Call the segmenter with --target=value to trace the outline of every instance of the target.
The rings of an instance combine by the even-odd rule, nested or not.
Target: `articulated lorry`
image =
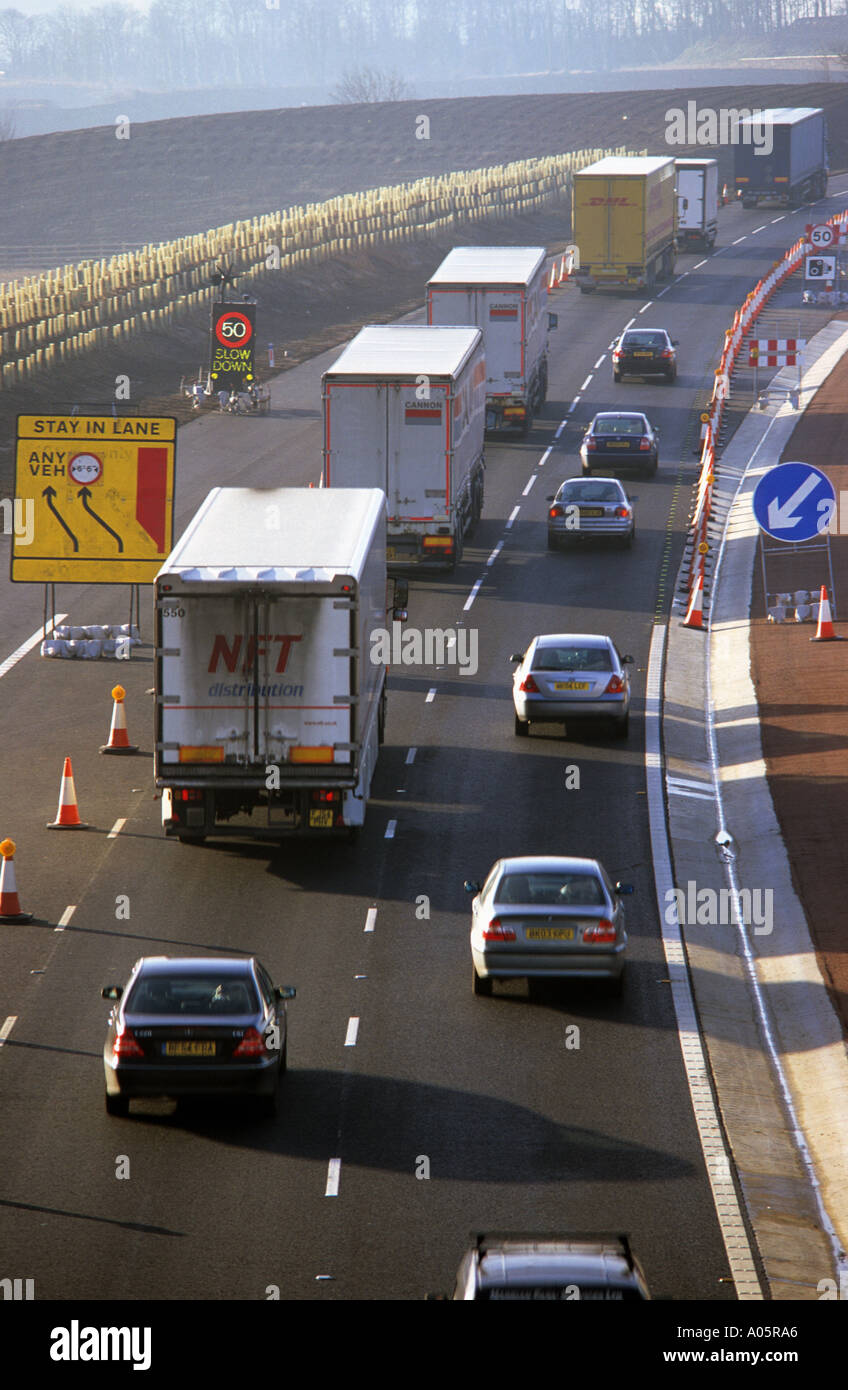
[[[486,430],[517,428],[527,433],[534,415],[546,398],[548,376],[547,311],[546,253],[543,247],[459,247],[449,252],[427,284],[427,323],[434,325],[470,324],[482,330],[486,365]]]
[[[579,267],[572,273],[582,293],[605,287],[621,287],[634,291],[652,287],[657,280],[670,277],[676,260],[676,212],[674,159],[665,157],[613,156],[604,158],[573,174],[572,234],[579,251]]]
[[[238,835],[275,840],[294,835],[330,838],[344,833],[353,839],[362,823],[386,719],[385,665],[372,662],[372,632],[386,630],[387,588],[385,498],[379,489],[217,488],[211,491],[156,576],[155,782],[162,795],[162,822],[166,835],[198,843],[208,836]]]
[[[324,433],[323,485],[331,491],[337,487],[379,487],[387,494],[387,558],[390,567],[453,568],[462,556],[463,542],[481,514],[484,489],[484,429],[486,372],[482,334],[478,328],[412,325],[371,326],[363,328],[323,377]]]
[[[688,246],[711,249],[715,242],[718,228],[718,162],[714,159],[680,158],[675,160],[677,207],[677,240],[679,249],[683,250]]]
[[[827,126],[825,114],[821,108],[768,108],[739,120],[734,127],[734,181],[737,194],[745,208],[753,208],[762,202],[794,207],[807,200],[823,197],[826,192],[828,179]]]

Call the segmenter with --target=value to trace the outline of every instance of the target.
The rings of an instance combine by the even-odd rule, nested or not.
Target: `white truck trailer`
[[[387,557],[390,567],[452,568],[461,559],[463,540],[481,515],[484,487],[485,362],[482,335],[478,328],[413,325],[369,326],[362,329],[323,377],[324,434],[323,485],[330,491],[338,487],[379,487],[386,493],[388,510]]]
[[[548,378],[548,352],[547,333],[551,322],[547,312],[546,252],[544,247],[466,247],[452,249],[427,284],[427,322],[432,325],[471,324],[482,329],[486,364],[486,429],[518,428],[527,433],[534,415],[546,398]]]
[[[710,250],[715,243],[718,226],[718,164],[715,159],[681,158],[675,160],[676,190],[678,210],[678,247],[682,250],[692,246]]]
[[[385,666],[371,661],[373,630],[385,630],[387,597],[385,496],[379,489],[217,488],[211,491],[156,576],[156,703],[155,782],[162,795],[162,821],[166,835],[197,842],[215,834],[277,839],[295,835],[330,838],[343,832],[353,839],[362,823],[386,718]]]

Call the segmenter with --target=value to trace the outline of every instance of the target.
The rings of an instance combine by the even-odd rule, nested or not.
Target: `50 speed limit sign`
[[[834,244],[836,237],[834,228],[827,224],[820,224],[810,227],[808,234],[808,242],[815,250],[820,251],[828,249]]]
[[[219,342],[226,346],[245,346],[249,341],[254,331],[249,317],[243,312],[232,310],[228,310],[219,316],[215,324],[215,334]]]

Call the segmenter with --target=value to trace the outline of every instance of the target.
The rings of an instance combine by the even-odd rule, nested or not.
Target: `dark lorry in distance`
[[[737,194],[746,208],[756,207],[760,202],[776,203],[782,206],[795,207],[803,202],[824,196],[827,189],[828,169],[826,116],[821,108],[768,108],[738,121],[734,129],[734,181]]]

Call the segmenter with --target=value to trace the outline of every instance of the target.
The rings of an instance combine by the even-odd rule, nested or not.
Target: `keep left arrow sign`
[[[836,505],[835,489],[829,478],[817,468],[804,462],[787,462],[771,468],[759,481],[752,497],[753,510],[760,528],[775,539],[791,543],[809,540],[826,532]]]

